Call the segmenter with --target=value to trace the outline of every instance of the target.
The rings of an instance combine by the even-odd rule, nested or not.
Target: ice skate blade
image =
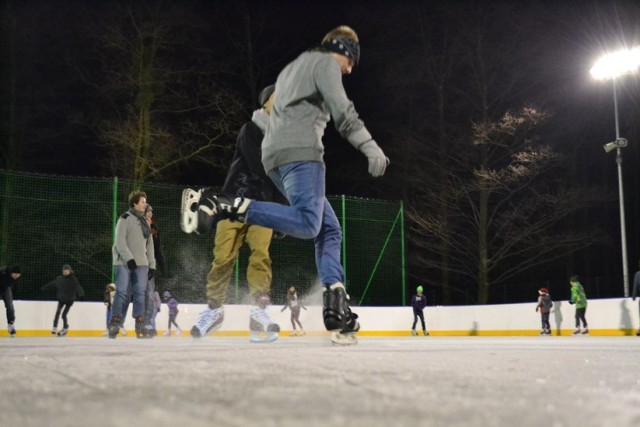
[[[182,231],[188,234],[192,233],[197,229],[198,221],[198,203],[200,199],[201,193],[192,189],[188,188],[182,191],[181,218],[181,223],[180,223]]]
[[[331,334],[331,341],[334,346],[347,346],[354,345],[358,343],[358,339],[355,332],[346,332],[346,333],[338,331],[333,331]]]
[[[278,332],[270,332],[262,333],[254,331],[252,331],[251,334],[250,338],[250,342],[255,343],[271,343],[277,340],[279,335]]]

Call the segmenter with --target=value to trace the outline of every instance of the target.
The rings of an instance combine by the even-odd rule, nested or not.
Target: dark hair
[[[577,275],[572,275],[570,279],[570,282],[579,282],[579,276]]]
[[[132,191],[129,195],[128,200],[130,207],[132,207],[136,204],[139,203],[140,200],[143,196],[146,200],[147,196],[146,193],[142,191]]]

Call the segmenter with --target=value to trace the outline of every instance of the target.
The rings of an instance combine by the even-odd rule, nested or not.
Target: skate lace
[[[207,328],[212,324],[222,317],[223,313],[222,307],[214,309],[206,309],[198,314],[200,315],[196,323],[196,325],[199,329],[203,329]]]
[[[255,308],[251,310],[250,317],[254,320],[265,326],[270,325],[272,322],[266,310],[258,308]]]

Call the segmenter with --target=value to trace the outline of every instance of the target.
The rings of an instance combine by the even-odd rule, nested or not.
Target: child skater
[[[414,319],[412,327],[412,335],[415,336],[417,335],[416,326],[418,318],[420,318],[422,328],[424,337],[429,335],[426,329],[423,311],[427,304],[427,300],[425,295],[423,293],[423,286],[419,285],[416,289],[417,293],[412,299],[412,304]]]
[[[66,264],[62,266],[62,274],[52,281],[42,287],[43,291],[50,289],[55,288],[58,301],[57,309],[54,317],[53,326],[51,334],[62,337],[66,335],[69,328],[67,317],[71,307],[76,299],[84,296],[84,291],[76,278],[70,265]],[[58,333],[57,329],[59,318],[62,313],[63,327]]]
[[[541,317],[541,328],[540,335],[551,335],[550,327],[549,318],[551,310],[553,303],[551,299],[547,288],[542,288],[537,292],[539,293],[538,302],[536,308],[536,312],[540,311]]]
[[[163,336],[171,336],[171,328],[173,324],[176,328],[176,336],[181,335],[182,331],[176,322],[176,318],[179,311],[177,301],[168,290],[163,293],[163,298],[168,307],[169,316],[168,325],[168,329]]]
[[[297,294],[297,289],[293,286],[291,286],[288,291],[286,301],[286,305],[282,308],[281,313],[288,307],[291,311],[291,321],[293,330],[290,336],[302,336],[306,334],[301,323],[299,319],[300,313],[301,308],[308,310],[301,303],[298,299]],[[300,333],[297,333],[296,328],[296,322],[300,329]]]
[[[108,334],[108,330],[109,324],[111,320],[112,311],[112,307],[115,295],[116,286],[113,282],[106,285],[103,300],[104,304],[106,308],[106,332],[102,335],[107,336]]]

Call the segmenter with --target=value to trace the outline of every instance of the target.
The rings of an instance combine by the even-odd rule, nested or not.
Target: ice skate
[[[423,331],[423,336],[428,336],[430,335],[428,331],[424,330]]]
[[[208,232],[211,228],[216,210],[215,200],[211,200],[212,198],[206,196],[207,189],[195,190],[188,188],[182,192],[181,215],[181,229],[188,234],[192,233],[201,234]]]
[[[250,341],[257,343],[269,343],[274,341],[278,338],[280,330],[279,325],[273,323],[269,316],[265,307],[255,306],[251,308],[250,317],[250,323],[249,327],[251,332]]]
[[[412,329],[411,332],[412,336],[417,336],[417,333],[415,329]]]
[[[203,337],[219,329],[224,319],[224,310],[223,306],[216,308],[208,308],[201,312],[196,323],[191,329],[190,333],[193,338],[198,338]]]
[[[108,330],[108,336],[110,339],[114,339],[117,337],[118,333],[122,329],[123,329],[120,324],[120,317],[118,316],[113,316],[110,322]]]
[[[175,336],[181,336],[182,334],[182,330],[180,329],[179,328],[176,332]]]
[[[305,334],[307,333],[303,330],[301,330],[298,335],[301,336],[307,335]]]
[[[172,335],[171,330],[167,330],[163,335],[163,336],[168,337],[170,337]]]
[[[347,346],[357,344],[358,340],[355,332],[347,332],[333,331],[330,338],[334,346]]]
[[[289,335],[290,337],[294,337],[298,336],[297,331],[293,330],[295,331],[292,331]]]
[[[8,326],[8,330],[11,338],[15,338],[16,334],[16,330],[14,325],[13,324],[9,324]]]
[[[546,329],[541,329],[539,334],[541,335],[545,335],[546,333]]]
[[[125,328],[124,327],[120,327],[120,332],[122,336],[126,336],[127,334],[127,332]]]
[[[54,327],[51,331],[51,335],[57,335],[57,329],[55,328]]]
[[[581,333],[583,335],[588,335],[589,333],[589,332],[588,328],[584,328]]]
[[[359,322],[357,321],[358,315],[352,312],[348,304],[348,296],[342,283],[338,282],[324,289],[323,298],[323,315],[325,327],[328,331],[332,332],[331,339],[334,345],[352,345],[357,343],[357,338],[356,334],[360,328]]]
[[[578,335],[582,332],[581,331],[579,327],[575,329],[572,333],[572,335]]]
[[[63,337],[67,335],[68,329],[66,328],[64,328],[60,330],[57,334],[59,337]]]
[[[135,329],[136,337],[140,339],[148,338],[147,331],[145,327],[144,320],[144,318],[145,317],[141,316],[135,319]]]

